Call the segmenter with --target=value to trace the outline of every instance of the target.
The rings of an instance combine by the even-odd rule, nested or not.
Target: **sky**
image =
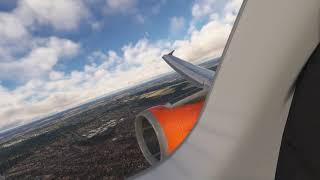
[[[52,113],[61,111],[99,96],[141,83],[159,75],[172,71],[160,57],[174,49],[175,55],[193,63],[217,57],[221,55],[231,30],[242,0],[66,0],[0,0],[0,131],[28,123]]]

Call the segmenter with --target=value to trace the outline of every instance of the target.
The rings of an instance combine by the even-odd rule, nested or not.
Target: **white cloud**
[[[226,42],[231,30],[232,26],[221,22],[218,20],[211,20],[199,30],[194,30],[191,34],[191,36],[189,40],[176,41],[174,46],[178,47],[175,54],[186,59],[193,60],[202,60],[220,56],[222,52]]]
[[[79,45],[69,40],[56,38],[51,38],[43,40],[39,43],[24,57],[7,66],[12,70],[21,72],[23,76],[28,77],[29,80],[25,84],[20,86],[13,90],[6,89],[0,85],[0,123],[0,127],[7,127],[12,124],[26,123],[37,117],[62,110],[101,95],[139,83],[163,73],[171,71],[171,69],[161,58],[162,55],[176,48],[176,55],[190,61],[194,61],[216,57],[220,56],[224,47],[232,27],[230,20],[226,20],[227,15],[237,9],[228,3],[223,11],[223,14],[216,16],[212,14],[208,14],[209,17],[202,27],[195,27],[188,35],[185,39],[174,41],[163,40],[155,42],[151,42],[145,38],[141,39],[135,43],[131,43],[123,46],[120,53],[111,50],[106,52],[98,51],[93,53],[88,59],[88,64],[84,66],[83,70],[74,71],[69,74],[57,71],[52,68],[62,57],[69,57],[75,55],[78,51]],[[43,73],[48,77],[43,79]],[[1,63],[0,68],[5,67]],[[35,68],[38,72],[32,72]],[[5,69],[0,69],[1,73]]]
[[[232,23],[231,21],[235,19],[239,9],[243,1],[244,0],[227,0],[229,1],[221,0],[195,0],[195,1],[192,7],[192,15],[194,19],[195,20],[200,19],[204,17],[215,17],[220,14],[225,21],[226,22]]]
[[[239,10],[242,4],[243,0],[233,0],[229,2],[224,9],[225,17],[225,22],[231,24],[233,24],[235,20]]]
[[[204,16],[207,16],[213,13],[216,13],[216,8],[215,8],[217,4],[216,1],[218,0],[195,0],[195,1],[192,8],[192,13],[193,17],[200,18]]]
[[[34,0],[21,0],[18,5],[14,12],[16,16],[23,20],[23,23],[28,26],[33,25],[36,23],[42,25],[48,25],[52,26],[55,30],[71,30],[76,29],[79,25],[82,19],[89,17],[89,11],[81,0],[56,0],[52,1]]]
[[[106,5],[105,12],[108,14],[125,13],[134,12],[137,4],[137,0],[106,0]]]
[[[40,0],[21,0],[17,2],[17,7],[10,12],[0,13],[0,44],[4,44],[14,42],[25,38],[31,33],[29,32],[37,29],[39,25],[46,25],[52,27],[57,30],[67,31],[76,29],[80,24],[82,19],[89,17],[89,11],[81,0],[67,0],[69,1],[61,0],[48,1]]]
[[[176,54],[184,58],[191,60],[204,59],[208,59],[213,57],[217,57],[221,55],[232,28],[235,19],[242,3],[242,0],[231,0],[227,1],[217,0],[196,0],[192,8],[192,12],[193,18],[190,23],[189,30],[190,38],[185,40],[175,42],[174,46],[177,47]],[[199,30],[196,25],[201,18],[206,17],[208,23],[204,24]],[[217,8],[218,6],[221,12],[217,12]]]
[[[27,31],[23,25],[19,18],[8,13],[0,13],[0,44],[2,44],[6,41],[11,40],[18,40],[26,36],[27,36],[28,32]]]
[[[57,37],[52,37],[47,39],[37,47],[31,50],[29,54],[22,58],[14,61],[4,62],[0,62],[0,78],[3,80],[16,80],[20,79],[22,81],[26,81],[35,78],[39,78],[44,76],[52,70],[53,66],[57,64],[57,63],[61,57],[70,57],[76,54],[78,50],[79,45],[69,40],[56,38]]]
[[[17,0],[17,6],[9,12],[0,12],[0,62],[7,61],[15,61],[15,54],[24,54],[33,49],[40,40],[44,38],[39,38],[34,35],[34,31],[38,30],[44,26],[60,31],[73,31],[79,26],[82,20],[90,16],[89,10],[85,6],[83,0],[67,0],[69,1],[61,0],[48,1],[38,0]]]
[[[235,20],[243,0],[227,0],[229,1],[221,0],[195,0],[195,1],[192,7],[192,15],[193,17],[190,23],[188,32],[191,33],[198,29],[197,26],[202,25],[204,20],[205,21],[214,21],[218,22],[223,26],[232,26]]]
[[[170,20],[170,27],[169,29],[171,34],[175,34],[180,32],[184,29],[185,25],[185,19],[182,17],[172,17]]]
[[[49,73],[49,79],[53,81],[62,79],[65,75],[64,72],[52,71]]]

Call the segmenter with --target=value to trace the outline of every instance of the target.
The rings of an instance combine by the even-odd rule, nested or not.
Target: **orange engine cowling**
[[[183,141],[192,129],[194,126],[198,118],[204,103],[203,100],[195,103],[187,104],[181,106],[170,108],[163,106],[159,106],[153,107],[144,111],[137,116],[135,122],[135,127],[137,140],[141,150],[143,154],[147,160],[150,164],[154,164],[170,155]]]

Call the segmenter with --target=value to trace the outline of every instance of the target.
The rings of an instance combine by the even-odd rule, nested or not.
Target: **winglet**
[[[172,50],[168,55],[174,55],[172,54],[176,51],[174,50]]]

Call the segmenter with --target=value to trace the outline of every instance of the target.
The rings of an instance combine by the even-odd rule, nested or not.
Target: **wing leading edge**
[[[169,65],[177,72],[184,77],[184,78],[192,83],[198,87],[205,89],[205,90],[211,87],[213,80],[214,74],[215,72],[190,63],[179,58],[174,56],[173,54],[174,50],[168,54],[162,57],[166,62]],[[217,62],[219,61],[215,62],[214,66],[218,66],[219,62]]]

